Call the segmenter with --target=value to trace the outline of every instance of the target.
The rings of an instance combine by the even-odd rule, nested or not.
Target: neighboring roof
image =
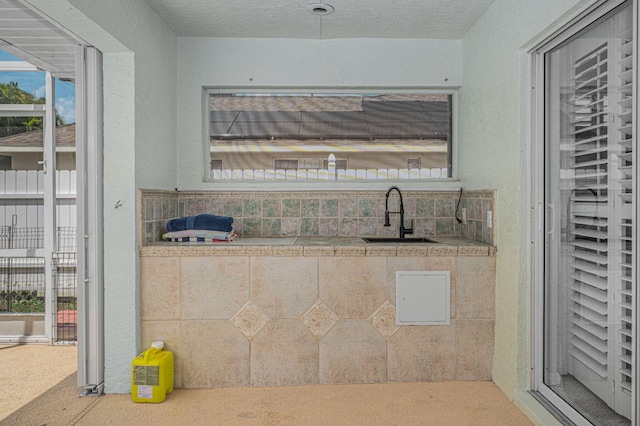
[[[37,130],[35,131],[27,132],[0,138],[0,147],[43,147],[43,130]],[[56,145],[60,147],[75,147],[75,138],[76,128],[75,123],[56,127]]]
[[[449,96],[445,94],[346,95],[342,94],[308,95],[253,95],[249,94],[233,95],[228,94],[220,95],[213,94],[210,98],[210,136],[212,140],[282,139],[306,140],[311,139],[435,139],[448,140],[450,131],[450,106]]]

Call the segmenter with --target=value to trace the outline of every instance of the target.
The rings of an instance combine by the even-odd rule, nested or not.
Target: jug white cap
[[[163,350],[164,346],[164,342],[162,341],[156,341],[151,344],[151,347],[159,350]]]

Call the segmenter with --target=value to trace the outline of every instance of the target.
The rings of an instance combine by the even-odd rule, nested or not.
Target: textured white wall
[[[136,201],[136,188],[173,189],[176,184],[176,64],[177,38],[143,0],[113,0],[102,2],[83,0],[29,0],[32,4],[74,33],[103,52],[104,75],[104,248],[105,322],[105,391],[109,393],[130,393],[130,362],[139,350],[139,306]],[[122,207],[113,208],[118,200]]]
[[[466,35],[463,40],[464,71],[462,88],[460,92],[459,149],[459,178],[468,189],[497,188],[497,238],[496,339],[493,379],[510,398],[515,398],[526,410],[535,410],[538,416],[546,416],[525,394],[530,362],[530,268],[529,233],[531,221],[529,210],[531,193],[530,176],[530,150],[528,138],[530,131],[530,97],[529,66],[525,47],[531,47],[560,22],[567,20],[586,1],[574,0],[497,0]],[[543,422],[556,422],[547,416]]]
[[[363,87],[407,88],[412,87],[427,88],[431,87],[454,88],[461,84],[461,44],[459,40],[371,39],[309,40],[285,39],[237,39],[179,38],[178,43],[178,177],[179,189],[200,189],[213,188],[211,183],[203,184],[204,154],[202,96],[202,86],[235,87],[297,87],[352,88]]]
[[[135,169],[136,186],[140,188],[155,189],[174,189],[177,176],[176,171],[175,152],[176,129],[175,120],[177,107],[175,99],[177,76],[176,54],[177,50],[177,38],[143,0],[97,2],[93,0],[70,0],[69,2],[124,45],[134,56],[135,70],[131,70],[122,77],[134,77],[135,85],[132,89],[135,95]],[[94,40],[87,40],[103,52],[105,51]],[[105,93],[110,90],[106,86]]]

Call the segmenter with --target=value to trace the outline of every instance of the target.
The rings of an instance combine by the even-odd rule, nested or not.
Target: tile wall
[[[238,192],[206,191],[199,192],[187,191],[178,192],[168,191],[141,190],[139,198],[141,241],[144,246],[161,240],[162,233],[166,231],[166,223],[171,218],[206,213],[233,217],[235,230],[240,237],[336,236],[397,236],[399,219],[397,215],[391,215],[391,227],[384,227],[385,191],[308,191],[292,192],[270,191]],[[414,236],[460,236],[492,245],[495,240],[495,219],[489,228],[487,221],[487,211],[494,212],[495,190],[464,191],[461,198],[459,191],[403,191],[406,226],[414,219]],[[389,211],[398,211],[398,196],[394,190],[389,199]],[[456,206],[459,219],[463,208],[467,210],[467,224],[461,224],[456,220]]]
[[[438,255],[431,256],[399,255],[344,256],[340,255],[263,256],[212,256],[186,249],[176,256],[146,251],[141,258],[141,298],[142,342],[144,347],[156,340],[163,340],[176,357],[176,387],[199,388],[234,386],[280,386],[291,385],[469,380],[490,380],[492,371],[495,306],[495,255],[486,255]],[[451,272],[451,324],[434,326],[395,326],[395,272],[399,270],[446,270]]]

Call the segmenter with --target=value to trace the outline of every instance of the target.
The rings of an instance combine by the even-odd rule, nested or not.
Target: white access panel
[[[396,325],[450,325],[450,271],[396,271]]]

